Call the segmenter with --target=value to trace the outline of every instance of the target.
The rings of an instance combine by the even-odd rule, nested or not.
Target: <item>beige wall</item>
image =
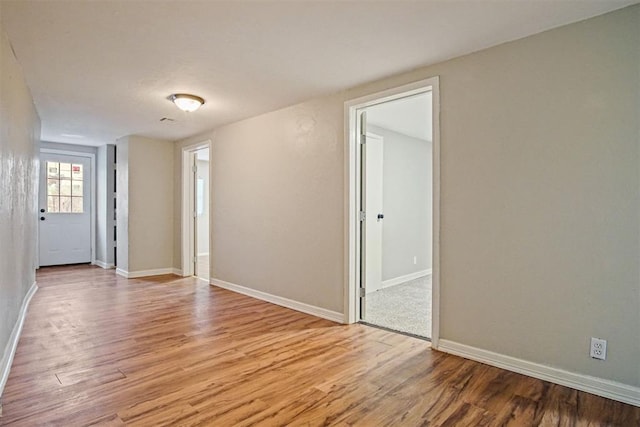
[[[224,127],[215,132],[191,138],[176,145],[175,162],[180,165],[181,147],[209,139],[213,141],[211,156],[212,160],[211,253],[211,277],[336,311],[342,312],[343,236],[343,196],[341,192],[343,171],[342,124],[342,97],[335,96],[313,101]],[[176,231],[174,260],[180,262],[180,235]],[[181,213],[177,204],[175,229],[179,230]],[[176,170],[176,182],[180,182],[180,166]],[[181,200],[180,188],[176,187],[176,200]]]
[[[37,195],[38,173],[37,147],[40,134],[40,121],[29,90],[3,30],[0,25],[0,369],[3,369],[8,356],[9,340],[18,319],[19,312],[28,291],[35,281],[35,274],[37,251]],[[1,395],[3,384],[0,384]]]
[[[118,258],[118,268],[132,273],[149,270],[171,268],[173,264],[173,200],[174,189],[173,176],[173,142],[134,136],[129,136],[117,140],[117,206],[118,240],[117,244]]]
[[[212,222],[213,248],[213,277],[336,311],[342,311],[344,252],[344,180],[343,101],[432,76],[440,75],[441,107],[441,338],[584,374],[640,386],[640,127],[640,6],[635,6],[398,76],[223,127],[177,145],[211,138],[213,142]],[[589,359],[588,350],[591,335],[609,340],[609,354],[606,362]],[[179,260],[178,237],[174,259]],[[176,224],[181,219],[176,205]]]

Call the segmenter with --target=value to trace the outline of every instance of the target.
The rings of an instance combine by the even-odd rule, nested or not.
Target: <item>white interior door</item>
[[[366,293],[377,291],[382,288],[382,258],[383,226],[383,138],[367,132],[366,145],[366,187],[365,207],[366,217],[365,221],[366,243],[366,266],[365,270],[366,278]]]
[[[210,279],[209,223],[209,176],[210,178],[209,148],[203,148],[198,150],[194,154],[194,180],[195,199],[194,204],[195,208],[194,235],[195,269],[195,276],[208,282]]]
[[[39,194],[39,262],[41,266],[83,263],[91,262],[91,181],[90,158],[67,155],[41,153],[40,189]]]
[[[359,116],[360,138],[360,238],[360,287],[359,291],[360,307],[360,319],[367,321],[366,313],[367,309],[366,294],[381,288],[382,280],[382,221],[383,215],[382,210],[383,204],[383,139],[379,136],[367,132],[367,111],[362,111]]]

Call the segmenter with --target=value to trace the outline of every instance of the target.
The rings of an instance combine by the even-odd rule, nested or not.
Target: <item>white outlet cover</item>
[[[606,352],[607,342],[606,340],[592,337],[591,340],[590,352],[590,356],[595,359],[604,360],[606,359]]]

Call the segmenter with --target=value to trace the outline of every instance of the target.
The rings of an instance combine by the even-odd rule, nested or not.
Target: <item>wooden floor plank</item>
[[[52,425],[70,426],[175,425],[265,426],[294,425],[377,426],[458,425],[481,426],[640,426],[640,409],[627,405],[431,350],[429,342],[362,325],[341,325],[210,286],[199,280],[168,275],[128,280],[115,275],[113,271],[85,266],[42,268],[36,275],[40,289],[33,298],[3,397],[3,414],[0,425],[23,426]]]

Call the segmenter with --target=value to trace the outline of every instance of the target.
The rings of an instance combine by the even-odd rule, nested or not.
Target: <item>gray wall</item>
[[[129,137],[122,137],[116,141],[116,224],[117,228],[116,241],[116,267],[121,270],[129,272],[129,171]]]
[[[17,321],[24,299],[35,280],[36,257],[38,249],[37,219],[38,207],[37,203],[39,166],[37,149],[40,133],[40,121],[29,90],[24,79],[21,69],[14,56],[5,33],[0,24],[0,369],[4,369],[8,361],[10,345],[9,341]],[[0,395],[5,384],[0,383]]]
[[[115,224],[114,213],[114,183],[115,145],[104,145],[97,148],[96,165],[96,207],[97,211],[96,218],[96,260],[110,266],[114,265],[114,250],[115,242],[113,228]]]
[[[138,136],[129,136],[117,140],[117,234],[118,268],[132,273],[140,271],[173,268],[173,201],[174,189],[173,172],[174,168],[173,159],[174,144],[168,141],[146,138]]]
[[[368,130],[383,137],[383,211],[385,216],[383,221],[382,272],[382,280],[385,281],[432,268],[431,252],[432,242],[432,143],[376,126],[369,125]],[[413,263],[414,255],[417,259],[417,264]]]
[[[213,277],[340,312],[343,306],[345,195],[343,120],[344,101],[439,74],[441,94],[441,281],[440,338],[539,363],[640,387],[640,215],[640,6],[634,6],[343,92],[229,125],[179,143],[213,140]],[[608,361],[594,361],[587,354],[591,335],[609,340]],[[174,221],[180,221],[179,203]]]

